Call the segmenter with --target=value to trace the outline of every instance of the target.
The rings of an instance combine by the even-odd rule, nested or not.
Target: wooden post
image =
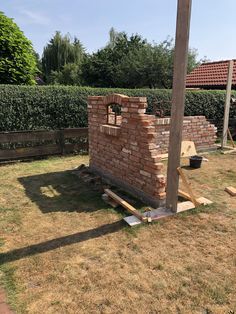
[[[59,132],[59,143],[61,151],[61,155],[64,155],[65,153],[65,142],[64,133],[64,129],[60,129]]]
[[[232,59],[230,62],[229,60],[228,73],[227,83],[226,98],[225,102],[224,119],[223,132],[222,137],[222,141],[221,145],[222,149],[227,145],[227,133],[229,121],[230,106],[231,94],[232,83],[233,73],[234,62]]]
[[[182,132],[185,101],[185,91],[187,67],[188,55],[189,32],[190,28],[191,8],[192,0],[178,0],[178,7],[176,31],[175,47],[174,70],[171,115],[170,135],[169,142],[169,153],[167,175],[167,192],[166,207],[175,212],[177,211],[179,179],[179,175],[177,169],[180,165],[181,144],[182,138]]]

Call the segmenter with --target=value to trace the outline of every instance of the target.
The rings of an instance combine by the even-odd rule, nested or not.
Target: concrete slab
[[[126,223],[132,227],[138,225],[142,223],[143,222],[136,217],[132,215],[133,216],[129,216],[122,219],[125,221],[126,221]]]
[[[152,221],[153,221],[166,217],[173,215],[174,213],[169,210],[165,208],[158,208],[156,209],[155,209],[151,211],[144,213],[144,216],[148,217]]]

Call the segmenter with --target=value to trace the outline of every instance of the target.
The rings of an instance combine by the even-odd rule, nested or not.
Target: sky
[[[140,34],[150,42],[154,42],[158,43],[164,40],[169,36],[175,38],[176,15],[177,9],[177,0],[1,0],[0,11],[2,11],[9,17],[13,18],[20,28],[32,42],[35,50],[41,55],[43,48],[57,30],[65,34],[69,32],[72,36],[76,36],[83,44],[87,52],[91,53],[105,46],[108,41],[108,34],[111,27],[113,27],[118,31],[125,31],[130,35],[134,33]],[[236,59],[236,42],[235,38],[236,28],[236,0],[192,0],[192,9],[190,39],[190,47],[198,49],[198,60],[205,57],[213,61],[232,59]]]

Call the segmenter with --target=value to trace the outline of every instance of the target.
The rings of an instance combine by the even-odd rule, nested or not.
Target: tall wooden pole
[[[231,93],[232,83],[233,73],[234,61],[232,60],[230,61],[229,62],[228,71],[227,84],[226,97],[225,104],[224,117],[224,121],[223,130],[221,147],[224,148],[227,144],[227,134],[229,122],[230,104],[231,97]]]
[[[167,192],[166,207],[175,212],[177,211],[178,192],[179,182],[179,177],[177,169],[180,165],[181,144],[182,138],[182,132],[185,101],[185,90],[187,69],[189,34],[190,28],[191,8],[192,0],[178,0],[178,7],[176,31],[175,47],[174,68],[173,85],[172,96],[171,119],[170,131],[168,164],[167,175]]]

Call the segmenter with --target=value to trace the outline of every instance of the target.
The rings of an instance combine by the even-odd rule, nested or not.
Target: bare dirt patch
[[[75,167],[88,162],[88,156],[58,158],[0,167],[1,178],[0,193],[0,240],[1,258],[0,279],[8,293],[8,299],[18,313],[153,313],[228,313],[236,311],[235,293],[236,289],[236,226],[235,222],[236,198],[231,197],[223,190],[227,185],[236,186],[235,156],[212,154],[207,156],[209,162],[203,164],[202,168],[197,170],[184,170],[198,196],[203,196],[215,201],[213,205],[168,218],[160,222],[131,229],[122,221],[120,212],[109,208],[101,199],[101,195],[69,171]]]

